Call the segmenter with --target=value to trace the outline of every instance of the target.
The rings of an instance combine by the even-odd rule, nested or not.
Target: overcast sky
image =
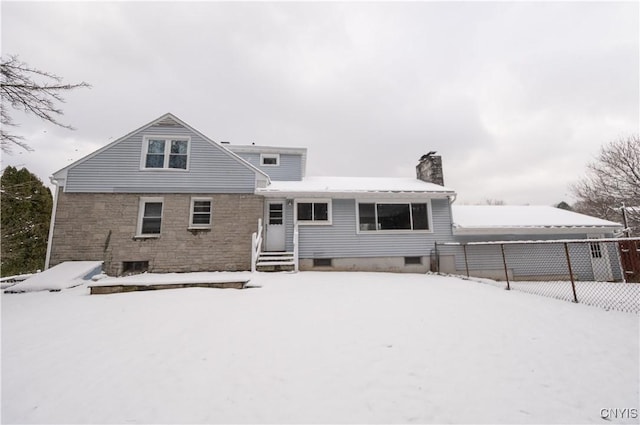
[[[639,3],[497,2],[326,3],[166,2],[45,3],[1,1],[2,55],[15,54],[32,66],[55,73],[69,82],[87,81],[94,87],[66,94],[63,121],[77,128],[76,132],[58,128],[15,111],[12,118],[22,125],[17,130],[35,150],[31,153],[15,148],[12,155],[2,155],[2,165],[24,165],[46,182],[53,172],[169,111],[215,141],[308,148],[307,175],[414,177],[418,157],[433,149],[443,156],[445,184],[457,191],[459,204],[498,199],[510,204],[554,204],[564,200],[573,202],[568,185],[577,180],[605,142],[639,132]]]

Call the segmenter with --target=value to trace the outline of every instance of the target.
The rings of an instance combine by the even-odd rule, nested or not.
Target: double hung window
[[[429,230],[429,211],[427,203],[358,203],[359,217],[359,231],[388,231],[403,230],[407,231],[418,230],[426,231]]]
[[[302,224],[331,224],[331,206],[329,200],[324,200],[320,201],[298,201],[296,207],[297,221]]]
[[[147,237],[158,237],[161,232],[163,205],[163,198],[141,198],[139,205],[138,230],[137,232],[138,236]]]
[[[191,198],[191,205],[190,222],[189,227],[193,229],[207,229],[212,227],[212,202],[211,198]]]
[[[144,151],[142,169],[167,169],[186,170],[188,167],[189,148],[190,142],[189,138],[175,137],[162,137],[150,136],[144,138]]]

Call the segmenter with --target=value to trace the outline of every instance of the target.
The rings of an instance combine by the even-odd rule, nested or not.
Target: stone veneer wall
[[[123,261],[149,261],[149,271],[159,272],[222,271],[249,270],[251,265],[251,234],[257,230],[258,219],[263,217],[263,198],[252,194],[124,194],[102,193],[66,193],[59,189],[58,202],[52,244],[50,267],[64,261],[79,260],[104,261],[104,270],[110,275],[121,275]],[[135,239],[137,228],[140,197],[164,197],[162,226],[160,238]],[[191,197],[212,197],[212,230],[188,230],[191,202]]]

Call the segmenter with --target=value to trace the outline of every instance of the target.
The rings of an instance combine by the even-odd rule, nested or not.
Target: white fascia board
[[[453,229],[453,235],[458,236],[476,236],[499,235],[541,235],[564,234],[603,234],[614,233],[622,227],[582,226],[568,226],[528,227],[485,227],[481,228],[467,227],[466,228],[458,227],[454,224]]]
[[[231,151],[237,153],[250,153],[283,154],[306,155],[307,149],[305,148],[278,147],[272,146],[243,145],[223,145],[222,146]]]
[[[374,200],[381,199],[403,199],[407,200],[416,199],[446,199],[454,195],[454,192],[395,192],[381,191],[377,192],[373,191],[353,191],[331,192],[327,191],[317,192],[302,192],[269,190],[268,187],[263,189],[256,189],[255,193],[268,198],[320,198],[343,199],[370,199]]]

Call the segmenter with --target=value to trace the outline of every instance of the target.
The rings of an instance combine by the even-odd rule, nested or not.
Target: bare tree
[[[622,223],[621,205],[626,205],[628,225],[633,234],[640,234],[640,138],[637,134],[630,137],[616,140],[602,147],[596,160],[588,164],[586,176],[576,184],[572,185],[571,189],[577,199],[574,209],[579,212]]]
[[[70,125],[61,123],[57,117],[64,114],[57,104],[65,101],[60,93],[82,87],[91,87],[88,83],[84,82],[73,84],[63,83],[61,77],[48,72],[33,68],[18,59],[14,54],[5,58],[1,58],[0,67],[1,80],[0,84],[1,104],[0,110],[1,114],[0,147],[3,152],[10,152],[12,147],[16,145],[26,150],[32,150],[25,141],[23,137],[9,132],[6,128],[17,126],[10,115],[9,108],[31,113],[44,120],[61,127],[73,130]]]

